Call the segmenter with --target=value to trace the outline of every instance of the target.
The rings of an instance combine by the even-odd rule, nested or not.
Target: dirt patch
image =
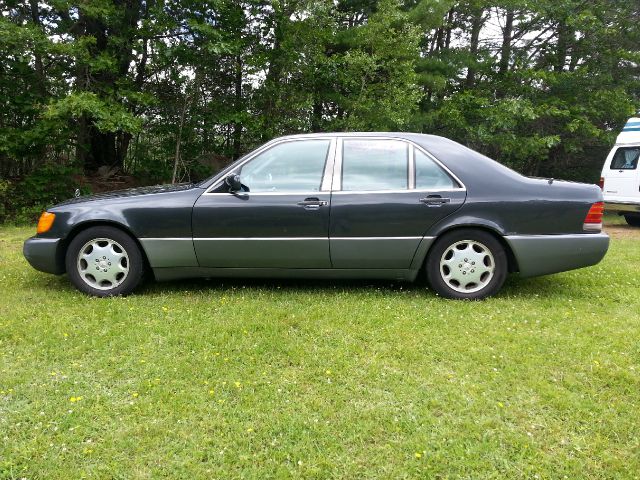
[[[74,176],[76,183],[84,187],[92,193],[100,193],[131,188],[146,185],[143,181],[132,176],[122,174],[118,171],[114,172],[111,172],[107,175],[98,175],[98,174],[89,176],[81,175]]]
[[[605,223],[604,229],[605,233],[609,234],[613,238],[632,239],[636,239],[640,240],[640,228],[636,227],[632,227],[628,225],[606,225]]]

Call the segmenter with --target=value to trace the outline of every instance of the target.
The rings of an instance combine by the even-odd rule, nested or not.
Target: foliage
[[[0,225],[6,219],[8,210],[12,195],[11,194],[12,189],[11,188],[12,186],[10,182],[6,180],[0,179]]]
[[[57,1],[7,0],[0,21],[0,176],[20,179],[46,163],[62,166],[76,165],[90,175],[106,164],[150,182],[184,181],[196,178],[277,135],[309,131],[406,130],[443,135],[462,142],[526,174],[595,181],[603,159],[621,125],[640,107],[640,4],[626,0],[496,0],[174,0],[127,0]]]
[[[586,479],[635,478],[640,468],[638,450],[640,298],[637,294],[638,237],[612,239],[612,248],[600,266],[530,280],[511,276],[500,295],[482,302],[447,301],[437,297],[423,286],[383,282],[255,281],[195,281],[152,284],[128,298],[90,299],[74,290],[66,279],[28,269],[21,253],[23,239],[34,229],[1,227],[0,232],[1,295],[0,310],[0,429],[8,441],[0,442],[0,478],[344,478],[503,478],[510,479],[553,478]]]
[[[26,176],[12,187],[13,194],[20,202],[12,202],[13,214],[12,216],[17,223],[33,223],[43,211],[53,204],[57,203],[73,196],[75,191],[81,185],[75,180],[78,170],[71,166],[62,166],[51,164],[45,164]],[[82,187],[82,193],[88,193]]]

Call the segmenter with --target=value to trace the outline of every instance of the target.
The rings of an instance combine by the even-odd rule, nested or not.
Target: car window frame
[[[339,136],[337,138],[334,162],[334,171],[331,192],[338,194],[373,194],[396,193],[421,192],[427,192],[466,191],[466,186],[455,174],[434,156],[429,152],[414,142],[404,138],[392,136]],[[342,190],[342,171],[344,148],[344,141],[349,139],[364,140],[381,140],[398,141],[404,143],[408,146],[408,188],[402,189],[376,190]],[[444,188],[416,188],[415,150],[419,151],[441,168],[460,187]]]
[[[203,195],[249,195],[253,196],[260,195],[296,195],[314,193],[328,193],[331,191],[332,175],[334,168],[337,141],[337,137],[333,135],[313,135],[315,136],[288,138],[283,138],[267,143],[261,147],[252,152],[239,162],[231,166],[220,174],[220,178],[209,186],[206,190]],[[228,175],[240,172],[243,166],[250,162],[258,156],[277,146],[285,143],[309,141],[316,140],[329,140],[330,142],[324,164],[320,187],[318,191],[301,190],[281,192],[216,192],[215,190],[221,187]]]

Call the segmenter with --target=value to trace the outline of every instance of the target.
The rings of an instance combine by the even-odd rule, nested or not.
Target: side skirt
[[[316,279],[384,279],[414,282],[420,270],[406,269],[295,269],[273,268],[217,268],[195,267],[175,267],[173,268],[153,268],[154,276],[157,281],[165,281],[190,278],[293,278]]]

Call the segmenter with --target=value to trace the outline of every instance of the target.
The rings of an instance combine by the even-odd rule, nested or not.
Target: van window
[[[619,170],[623,169],[632,170],[636,169],[638,165],[638,160],[640,156],[640,146],[636,147],[621,147],[616,151],[612,160],[610,168]]]

